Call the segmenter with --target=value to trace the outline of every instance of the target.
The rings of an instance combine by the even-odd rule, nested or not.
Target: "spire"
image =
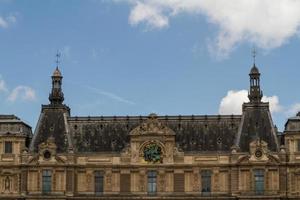
[[[260,74],[259,70],[256,66],[256,58],[257,52],[254,46],[252,52],[253,62],[253,66],[249,74],[250,78],[250,90],[248,94],[248,99],[249,97],[250,102],[254,102],[257,103],[261,102],[261,101],[263,94],[260,88]]]
[[[254,63],[252,68],[249,74],[250,78],[250,90],[248,94],[248,99],[249,97],[250,102],[255,103],[260,103],[263,95],[263,93],[260,88],[260,74],[258,69]]]
[[[253,63],[254,67],[255,66],[256,58],[256,56],[257,52],[255,47],[254,46],[252,51]]]
[[[50,94],[49,95],[49,100],[51,105],[60,105],[63,103],[64,99],[64,95],[62,91],[62,81],[63,77],[59,69],[58,65],[59,63],[60,54],[59,51],[56,55],[56,65],[57,63],[56,69],[55,69],[51,78],[52,78],[52,89]]]

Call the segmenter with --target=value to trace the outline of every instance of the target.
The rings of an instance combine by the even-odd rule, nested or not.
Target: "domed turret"
[[[52,77],[62,77],[62,75],[58,67],[56,67],[55,71],[53,73]]]
[[[250,71],[249,75],[250,77],[250,90],[248,96],[250,102],[261,102],[261,100],[263,96],[263,94],[260,88],[260,75],[259,70],[256,66],[255,64],[254,64]]]
[[[63,77],[58,67],[57,66],[54,72],[53,71],[52,80],[52,88],[51,92],[49,96],[49,100],[52,106],[53,105],[59,105],[63,103],[64,99],[64,95],[62,91],[62,81]]]
[[[249,75],[260,75],[259,70],[256,66],[255,64],[254,64],[251,70]]]

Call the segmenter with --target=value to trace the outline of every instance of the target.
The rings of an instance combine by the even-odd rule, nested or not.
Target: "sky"
[[[64,103],[70,107],[72,116],[131,115],[147,115],[151,113],[162,115],[182,115],[241,114],[242,103],[248,101],[247,94],[249,87],[249,72],[254,62],[252,51],[256,49],[255,62],[261,73],[261,86],[264,93],[263,101],[269,102],[274,122],[282,132],[287,118],[295,115],[300,109],[299,77],[300,71],[300,0],[163,0],[49,0],[45,1],[35,0],[22,1],[18,0],[0,0],[0,114],[14,114],[35,128],[41,109],[41,104],[49,104],[48,97],[51,87],[51,76],[56,66],[55,55],[58,50],[61,54],[59,67],[63,75],[63,89],[65,96]]]

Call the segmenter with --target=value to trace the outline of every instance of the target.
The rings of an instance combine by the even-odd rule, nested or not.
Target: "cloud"
[[[131,10],[129,18],[129,23],[132,25],[136,25],[140,23],[146,23],[148,27],[149,28],[153,27],[158,28],[163,28],[169,25],[168,17],[164,16],[161,12],[162,12],[159,7],[154,6],[156,5],[151,5],[139,2],[137,2],[137,3],[133,9]]]
[[[113,93],[101,90],[100,89],[89,86],[83,86],[90,90],[94,92],[95,93],[105,96],[113,100],[123,103],[131,105],[135,105],[135,102],[128,100]]]
[[[267,96],[263,96],[262,99],[263,102],[269,102],[270,107],[270,111],[274,113],[283,111],[283,107],[279,104],[279,100],[278,96],[273,96],[269,97]]]
[[[240,90],[238,91],[230,90],[225,97],[223,97],[220,103],[219,110],[219,114],[241,114],[242,112],[242,104],[245,102],[249,102],[248,95],[248,91],[246,90]],[[263,102],[269,102],[270,107],[270,111],[273,113],[277,112],[281,112],[283,109],[281,105],[279,103],[279,99],[277,96],[273,96],[269,97],[265,95],[262,99]]]
[[[222,56],[227,56],[239,43],[247,42],[263,49],[270,49],[278,47],[284,44],[292,37],[299,34],[300,20],[300,1],[298,0],[272,0],[113,0],[118,3],[123,2],[127,3],[132,7],[129,16],[129,23],[135,26],[142,23],[146,24],[147,28],[157,29],[161,29],[169,26],[169,20],[181,14],[196,15],[206,16],[207,22],[214,25],[218,28],[218,32],[215,37],[210,39],[209,50]]]
[[[7,99],[7,100],[11,102],[15,102],[15,101],[20,99],[26,101],[32,101],[36,100],[36,95],[35,90],[34,90],[30,87],[20,85],[22,86],[18,86],[12,90]]]
[[[300,103],[296,103],[291,106],[290,107],[286,112],[286,115],[289,116],[295,116],[299,111],[300,113]]]
[[[0,28],[7,28],[11,25],[15,23],[16,23],[17,19],[16,15],[11,14],[5,17],[0,16]]]

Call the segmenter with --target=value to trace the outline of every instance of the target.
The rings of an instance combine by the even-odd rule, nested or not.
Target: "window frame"
[[[52,170],[48,169],[44,169],[43,171],[42,169],[42,193],[44,194],[48,194],[52,192]]]
[[[255,169],[253,170],[254,184],[254,190],[256,195],[260,195],[264,194],[265,190],[265,170],[263,169]],[[259,188],[260,187],[262,188]]]
[[[95,171],[94,174],[94,191],[96,195],[102,195],[104,191],[104,172],[102,171]]]
[[[12,154],[13,152],[13,142],[11,141],[5,141],[4,144],[4,153],[7,154]]]
[[[210,170],[202,170],[200,175],[201,177],[201,194],[204,196],[209,196],[211,194],[212,188],[212,171]]]
[[[147,191],[148,195],[155,195],[157,192],[157,171],[153,170],[151,170],[147,172]]]

